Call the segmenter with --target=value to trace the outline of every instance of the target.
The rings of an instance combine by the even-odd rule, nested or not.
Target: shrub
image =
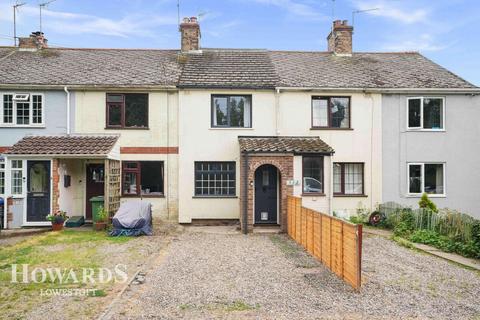
[[[427,193],[423,193],[421,198],[419,202],[419,207],[422,208],[430,209],[432,211],[436,213],[438,212],[438,208],[436,206],[428,197]]]

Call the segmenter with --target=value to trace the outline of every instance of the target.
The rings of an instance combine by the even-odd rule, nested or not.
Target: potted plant
[[[106,229],[108,217],[108,213],[104,208],[103,206],[99,208],[99,209],[95,216],[94,223],[94,229],[97,231],[101,231]]]
[[[67,213],[65,211],[59,210],[57,212],[51,213],[46,216],[46,220],[50,221],[52,224],[52,230],[55,231],[59,231],[63,229],[64,222],[68,219]]]

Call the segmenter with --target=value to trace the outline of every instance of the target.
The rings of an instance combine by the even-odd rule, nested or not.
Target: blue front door
[[[255,224],[277,224],[278,201],[277,178],[278,180],[277,168],[272,165],[263,165],[258,168],[255,173]]]
[[[51,209],[50,204],[50,161],[27,161],[27,222],[46,222],[46,217],[50,212]]]

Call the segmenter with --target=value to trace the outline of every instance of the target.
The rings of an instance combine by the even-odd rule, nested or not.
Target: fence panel
[[[289,236],[300,244],[311,254],[319,260],[331,270],[335,274],[356,289],[359,290],[361,286],[361,263],[362,241],[362,226],[353,224],[337,218],[302,207],[301,198],[289,196],[287,208],[287,220],[290,225],[287,228]]]

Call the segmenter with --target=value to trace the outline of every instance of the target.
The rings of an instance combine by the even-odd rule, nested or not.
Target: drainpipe
[[[329,180],[329,190],[328,194],[329,202],[329,212],[333,217],[333,168],[333,158],[334,154],[332,152],[330,156],[330,161],[329,165],[330,169]]]
[[[280,96],[280,89],[277,88],[275,92],[275,123],[276,135],[280,135],[280,130],[279,126],[280,118],[280,106],[279,102]]]
[[[64,90],[66,94],[67,100],[67,124],[66,126],[67,134],[68,136],[71,132],[70,125],[70,93],[68,90],[67,86],[64,86]]]
[[[244,177],[243,182],[244,182],[243,189],[244,189],[242,201],[243,203],[243,222],[242,220],[243,228],[243,233],[246,234],[248,233],[248,221],[247,223],[248,215],[248,183],[249,185],[248,178],[248,152],[244,152],[244,163],[245,167],[243,173]]]
[[[4,206],[3,211],[4,209],[3,224],[3,229],[7,229],[7,224],[8,204],[8,199],[10,194],[8,190],[10,190],[11,189],[9,181],[11,181],[11,178],[9,174],[10,170],[9,166],[8,165],[8,160],[6,156],[4,156],[4,170],[5,168],[4,175],[4,183]]]

